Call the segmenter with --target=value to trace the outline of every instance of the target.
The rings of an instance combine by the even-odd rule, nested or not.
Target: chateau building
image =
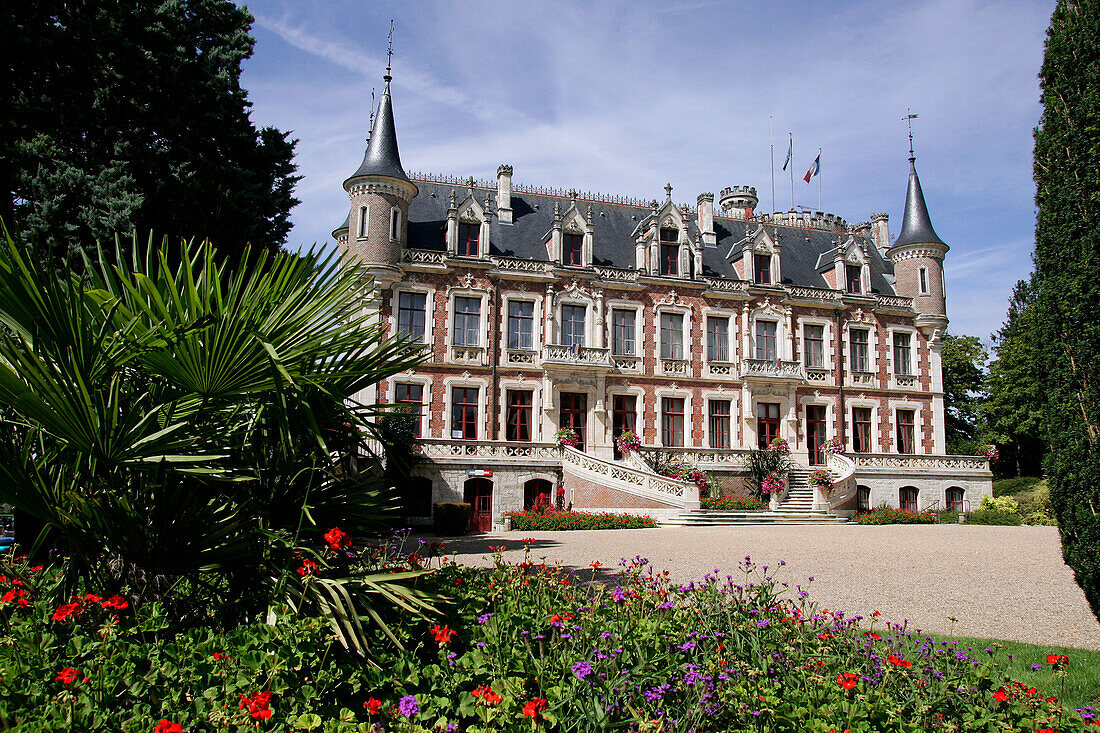
[[[760,214],[755,188],[736,186],[698,195],[693,205],[674,203],[671,184],[651,203],[600,194],[557,191],[514,184],[512,167],[499,165],[495,182],[406,173],[400,161],[388,75],[361,166],[343,183],[349,197],[349,218],[332,233],[344,253],[364,263],[377,288],[369,309],[391,329],[424,344],[425,363],[380,385],[363,400],[406,405],[417,413],[424,455],[408,488],[411,515],[427,518],[433,502],[467,500],[475,506],[474,528],[486,529],[543,492],[581,509],[642,511],[672,521],[699,507],[695,485],[655,475],[635,454],[619,455],[613,438],[633,430],[643,442],[720,476],[736,492],[749,451],[780,437],[789,441],[795,466],[788,491],[771,499],[775,512],[832,518],[882,504],[913,509],[968,508],[992,489],[986,458],[946,455],[940,342],[948,322],[943,270],[948,247],[934,231],[912,157],[902,233],[891,243],[886,213],[852,225],[834,214],[795,211]],[[828,470],[835,484],[831,492],[807,486],[804,474],[817,466]],[[578,433],[577,447],[558,447],[554,434],[566,426]],[[843,454],[824,449],[833,438],[843,444]]]

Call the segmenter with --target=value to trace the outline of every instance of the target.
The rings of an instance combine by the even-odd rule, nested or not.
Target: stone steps
[[[662,521],[662,525],[691,526],[717,526],[747,524],[828,524],[847,523],[846,518],[815,511],[788,511],[736,512],[709,510],[692,510]]]

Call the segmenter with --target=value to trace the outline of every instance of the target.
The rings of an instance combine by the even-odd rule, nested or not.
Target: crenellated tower
[[[407,240],[409,207],[419,188],[406,175],[400,160],[390,92],[391,76],[387,67],[384,87],[374,119],[366,151],[361,166],[342,184],[349,195],[350,207],[345,251],[369,267],[371,274],[383,284],[400,278],[398,267]]]
[[[939,238],[932,226],[915,165],[915,158],[911,154],[907,196],[901,235],[886,252],[893,264],[896,281],[895,289],[898,295],[913,298],[914,308],[918,313],[916,325],[930,338],[946,329],[948,323],[943,270],[943,261],[950,247]]]

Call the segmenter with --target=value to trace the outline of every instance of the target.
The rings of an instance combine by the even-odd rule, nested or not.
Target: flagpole
[[[822,185],[820,169],[820,162],[821,150],[819,147],[818,166],[817,176],[819,180],[819,200],[818,211],[822,211],[821,200],[821,195]]]
[[[790,139],[789,146],[789,150],[791,154],[790,176],[791,190],[791,210],[794,210],[794,192],[793,173],[794,169],[793,148],[793,133],[789,133]]]
[[[770,159],[771,183],[771,206],[772,212],[774,212],[775,202],[774,160],[774,144],[773,121],[773,117],[769,115]]]

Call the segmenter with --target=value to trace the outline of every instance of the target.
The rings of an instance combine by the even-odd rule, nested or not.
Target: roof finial
[[[391,24],[388,36],[387,63],[386,72],[385,77],[383,77],[388,84],[392,78],[391,74],[392,62],[392,35],[395,28],[395,23],[393,19],[391,19]]]
[[[370,133],[373,128],[375,109],[375,88],[372,87],[371,94],[371,104],[369,116],[368,134],[365,141],[369,143],[370,137]]]
[[[671,199],[671,193],[673,188],[670,182],[665,185],[666,201]]]
[[[908,129],[910,161],[914,161],[915,157],[913,147],[912,119],[916,119],[920,115],[911,113],[910,108],[907,108],[907,115],[905,119],[907,121]]]

